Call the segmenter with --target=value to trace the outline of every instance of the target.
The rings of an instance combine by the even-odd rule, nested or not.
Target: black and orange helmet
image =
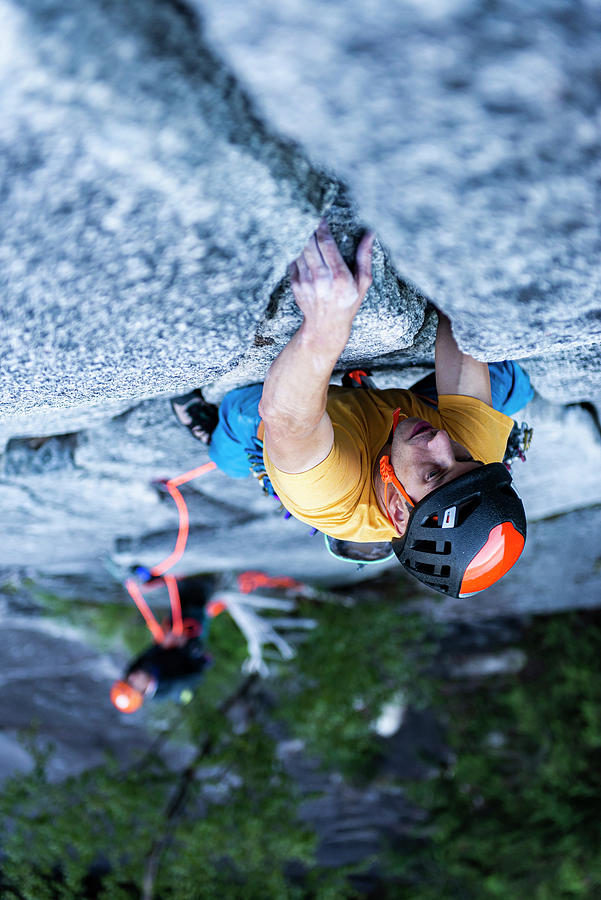
[[[525,545],[526,533],[526,517],[522,502],[512,485],[511,475],[502,463],[492,463],[477,468],[432,491],[413,507],[405,535],[392,541],[392,547],[403,567],[419,580],[435,590],[453,597],[465,597],[483,590],[498,581],[517,561]]]
[[[111,703],[121,712],[126,713],[132,713],[138,710],[142,705],[144,701],[144,695],[125,680],[116,680],[112,686],[110,694]]]

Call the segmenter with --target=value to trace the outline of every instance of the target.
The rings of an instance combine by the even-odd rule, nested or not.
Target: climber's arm
[[[333,369],[348,340],[354,317],[371,283],[371,257],[373,234],[364,235],[357,251],[357,272],[354,276],[345,264],[326,222],[324,219],[300,256],[290,267],[291,283],[296,301],[304,316],[303,324],[272,364],[266,376],[259,410],[265,426],[265,448],[272,463],[284,472],[295,474],[311,469],[327,457],[333,445],[333,428],[326,410],[327,390]]]
[[[480,400],[492,406],[491,392],[489,371],[487,363],[477,361],[471,356],[460,351],[452,333],[450,320],[438,310],[439,319],[435,350],[435,369],[437,390],[438,394],[456,394],[470,396]]]

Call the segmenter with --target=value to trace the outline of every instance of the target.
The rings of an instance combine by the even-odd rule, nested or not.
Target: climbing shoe
[[[194,438],[206,444],[210,443],[211,436],[218,422],[218,406],[205,400],[200,389],[196,389],[184,395],[173,397],[170,402],[175,416],[180,424],[188,429]]]

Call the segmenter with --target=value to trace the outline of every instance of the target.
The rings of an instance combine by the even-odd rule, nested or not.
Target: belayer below
[[[117,680],[113,685],[110,693],[111,701],[120,712],[133,713],[151,698],[179,700],[183,702],[191,698],[192,691],[197,687],[212,659],[205,651],[210,617],[210,599],[214,586],[214,580],[210,577],[200,576],[195,578],[189,578],[180,583],[181,608],[183,619],[183,632],[179,635],[174,633],[171,627],[166,628],[164,638],[144,651],[129,664],[122,679]]]
[[[388,542],[406,570],[433,589],[454,597],[465,597],[492,585],[514,565],[523,550],[526,536],[526,514],[503,461],[514,422],[510,417],[532,399],[533,392],[528,376],[516,362],[482,363],[459,350],[448,319],[440,310],[435,349],[435,379],[426,379],[409,389],[377,389],[358,380],[363,390],[329,384],[335,365],[347,342],[355,315],[371,284],[372,233],[365,235],[357,250],[355,275],[347,266],[324,219],[290,269],[291,287],[304,318],[300,327],[270,367],[264,382],[228,392],[217,409],[196,390],[172,400],[174,413],[196,438],[209,444],[209,456],[223,472],[235,478],[246,477],[250,469],[291,514],[339,542],[375,544]]]

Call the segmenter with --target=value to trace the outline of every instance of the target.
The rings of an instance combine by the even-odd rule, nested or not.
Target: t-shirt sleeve
[[[265,453],[266,470],[277,494],[284,506],[298,518],[303,519],[309,518],[315,527],[324,526],[331,521],[334,509],[336,522],[340,522],[351,516],[355,510],[361,491],[366,469],[365,450],[349,433],[344,427],[334,424],[334,442],[331,450],[325,460],[306,472],[295,474],[282,473],[270,461]]]
[[[513,426],[513,419],[499,412],[482,401],[472,397],[461,395],[440,395],[438,399],[438,410],[445,429],[451,438],[466,447],[475,459],[487,464],[502,461],[509,435]]]

